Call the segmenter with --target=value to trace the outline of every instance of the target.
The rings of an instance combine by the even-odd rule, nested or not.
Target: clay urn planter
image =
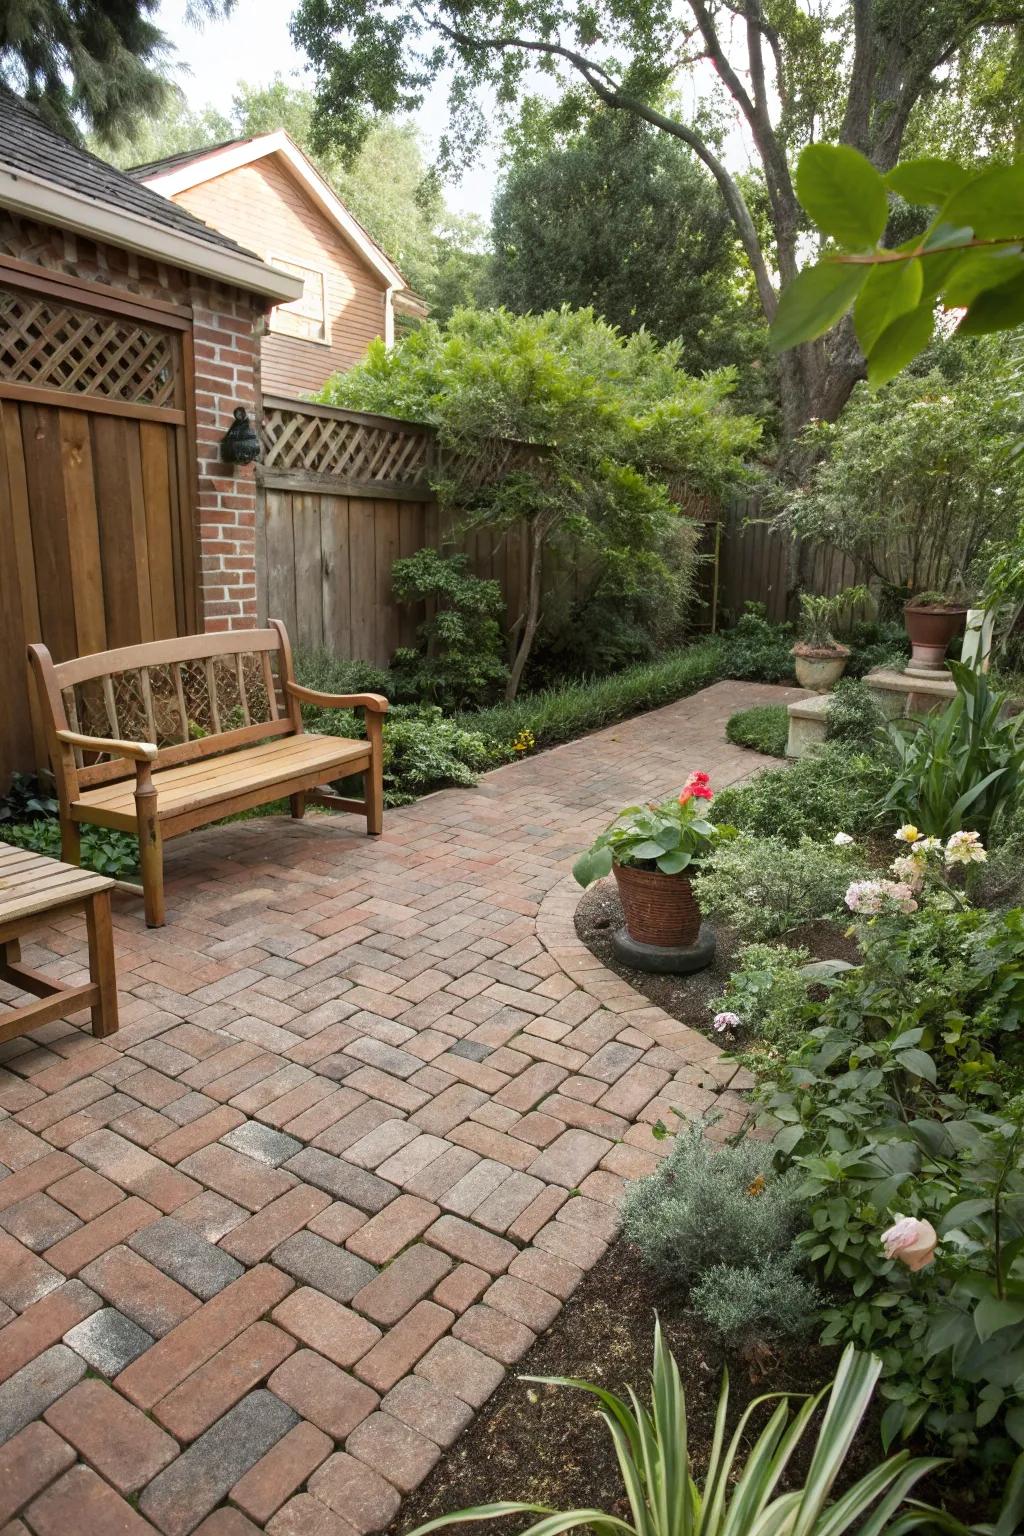
[[[910,600],[904,607],[904,620],[912,650],[908,671],[939,673],[945,670],[945,658],[950,642],[964,629],[967,613],[966,604],[945,598],[939,594],[926,593]]]
[[[845,670],[850,653],[849,647],[838,643],[832,646],[813,646],[804,642],[797,642],[792,649],[796,678],[799,685],[807,690],[819,693],[830,691],[838,681]]]

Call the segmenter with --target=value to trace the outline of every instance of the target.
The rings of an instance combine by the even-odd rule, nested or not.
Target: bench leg
[[[61,819],[61,857],[63,862],[74,865],[80,865],[81,859],[81,825],[68,819]]]
[[[306,806],[306,792],[298,792],[290,795],[289,798],[291,816],[295,819],[302,819],[304,815]]]
[[[138,836],[146,925],[151,928],[163,926],[165,921],[164,886],[162,836],[159,822],[144,803],[147,797],[136,796],[138,816]]]
[[[382,757],[382,718],[380,714],[366,710],[367,735],[372,748],[370,763],[363,776],[368,836],[378,836],[382,834],[383,810]]]
[[[118,1031],[118,1008],[110,895],[108,890],[95,895],[90,902],[86,912],[90,977],[99,990],[98,1000],[91,1009],[92,1033],[99,1038]]]

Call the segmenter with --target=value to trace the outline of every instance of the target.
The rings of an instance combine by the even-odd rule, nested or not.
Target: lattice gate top
[[[27,291],[0,289],[0,376],[5,382],[122,401],[126,404],[174,408],[178,402],[177,345],[174,334],[135,317],[97,312]]]

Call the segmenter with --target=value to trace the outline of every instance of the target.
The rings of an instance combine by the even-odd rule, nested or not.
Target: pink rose
[[[899,1217],[893,1226],[881,1235],[887,1259],[896,1259],[912,1271],[918,1271],[932,1264],[938,1241],[937,1234],[933,1226],[926,1220],[910,1217]]]

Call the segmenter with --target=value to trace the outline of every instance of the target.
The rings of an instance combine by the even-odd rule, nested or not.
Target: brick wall
[[[262,297],[47,226],[35,224],[0,209],[0,254],[148,299],[161,299],[192,307],[193,318],[195,435],[194,486],[196,550],[202,618],[208,631],[250,627],[257,622],[255,543],[256,493],[253,466],[228,466],[220,461],[220,440],[231,424],[233,407],[242,405],[256,424],[261,414],[260,341],[267,304]]]

